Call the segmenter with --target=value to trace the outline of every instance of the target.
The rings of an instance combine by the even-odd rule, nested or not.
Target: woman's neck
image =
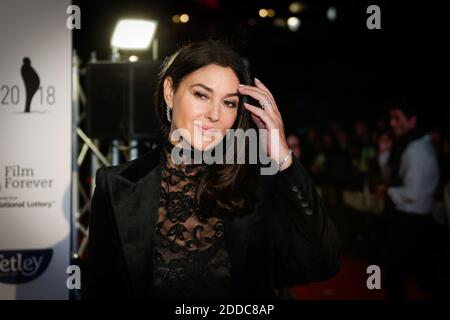
[[[181,171],[190,174],[194,174],[200,171],[204,166],[204,164],[194,163],[194,150],[192,147],[189,149],[183,148],[177,144],[180,142],[171,141],[166,137],[163,142],[163,150],[162,154],[163,166],[166,169],[173,169]],[[179,150],[174,150],[175,147]],[[188,155],[185,157],[183,156]]]

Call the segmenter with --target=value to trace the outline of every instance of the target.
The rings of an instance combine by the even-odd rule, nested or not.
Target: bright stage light
[[[180,23],[180,15],[176,14],[178,15],[173,15],[172,18],[172,22],[175,23]]]
[[[328,19],[328,20],[333,21],[335,21],[337,17],[337,9],[335,7],[331,6],[332,7],[329,7],[326,14]]]
[[[290,31],[297,31],[299,29],[301,22],[301,20],[299,18],[295,17],[291,17],[287,19],[287,24]]]
[[[265,9],[263,8],[259,10],[259,16],[263,18],[267,17],[268,15],[268,11]]]
[[[139,50],[144,50],[148,49],[152,41],[156,31],[157,25],[157,21],[143,20],[125,19],[118,22],[115,28],[111,41],[111,46],[118,49]]]
[[[189,20],[189,15],[187,14],[184,14],[180,15],[180,21],[183,23],[187,23]]]
[[[131,55],[129,58],[129,61],[132,62],[137,62],[139,59],[139,57],[135,55]]]
[[[289,6],[289,10],[292,14],[296,14],[299,13],[305,9],[305,6],[301,3],[297,1],[292,3]]]

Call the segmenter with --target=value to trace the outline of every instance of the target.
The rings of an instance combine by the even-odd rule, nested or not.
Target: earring
[[[166,106],[166,111],[167,119],[170,123],[171,121],[171,110],[169,106],[167,104]]]

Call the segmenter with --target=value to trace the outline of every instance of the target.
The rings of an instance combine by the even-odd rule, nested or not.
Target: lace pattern
[[[163,143],[163,151],[161,155],[161,192],[155,236],[154,279],[153,285],[158,298],[200,298],[204,299],[213,298],[226,298],[230,293],[230,264],[225,242],[223,220],[216,216],[205,217],[200,211],[196,197],[197,188],[205,169],[202,164],[174,164],[170,156],[173,146],[167,138]]]

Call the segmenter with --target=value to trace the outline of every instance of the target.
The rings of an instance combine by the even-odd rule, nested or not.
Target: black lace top
[[[216,216],[206,217],[200,212],[196,198],[196,190],[205,168],[203,164],[175,164],[170,156],[174,146],[167,138],[163,143],[163,151],[161,155],[161,167],[162,171],[160,205],[158,213],[154,243],[155,247],[153,283],[154,299],[216,299],[231,298],[231,285],[230,280],[231,268],[225,243],[223,220]]]

